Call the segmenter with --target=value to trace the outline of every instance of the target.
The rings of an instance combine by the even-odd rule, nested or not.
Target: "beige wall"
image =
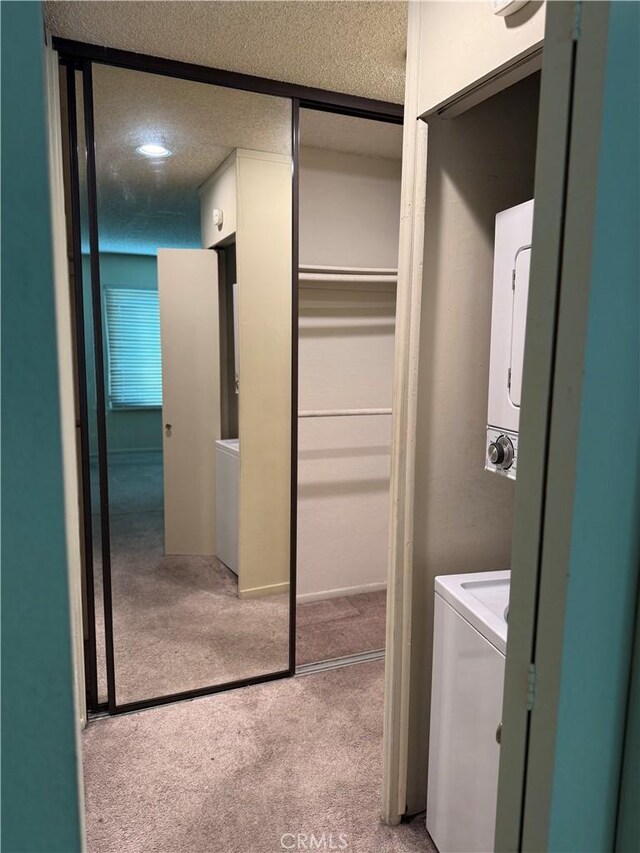
[[[319,418],[300,419],[298,437],[298,591],[299,599],[305,600],[379,590],[386,586],[391,416]],[[326,289],[301,285],[299,293],[299,409],[318,410],[341,408],[391,408],[395,314],[395,285],[378,291],[330,283]]]
[[[289,583],[290,561],[291,392],[292,290],[291,243],[292,202],[290,157],[239,150],[237,154],[237,221],[236,252],[238,287],[240,384],[239,407],[240,471],[239,552],[239,590],[242,597],[286,591]]]
[[[299,252],[301,264],[338,266],[397,267],[398,227],[400,203],[401,161],[305,147],[303,138],[300,153],[300,219]],[[375,134],[375,123],[370,131]]]
[[[418,91],[418,115],[427,114],[503,72],[509,67],[512,83],[519,77],[513,63],[530,55],[542,46],[544,33],[545,7],[543,0],[530,0],[521,10],[507,17],[493,15],[489,2],[472,2],[423,2],[420,19],[420,59]],[[486,89],[479,99],[493,93]],[[520,70],[520,76],[530,72]]]
[[[377,590],[386,587],[388,526],[390,416],[303,419],[299,420],[297,566],[299,599],[306,600]],[[299,410],[391,407],[395,318],[395,283],[300,282],[299,298]],[[396,268],[400,194],[400,161],[302,147],[300,159],[300,264],[316,265]]]
[[[492,283],[494,220],[499,211],[531,198],[533,190],[539,75],[532,76],[453,120],[433,118],[429,121],[425,243],[420,344],[416,461],[415,473],[412,682],[419,694],[412,697],[410,727],[413,733],[412,747],[420,756],[419,763],[410,763],[410,810],[424,809],[429,716],[430,678],[424,679],[431,667],[433,620],[433,586],[436,575],[509,568],[514,483],[484,471]]]

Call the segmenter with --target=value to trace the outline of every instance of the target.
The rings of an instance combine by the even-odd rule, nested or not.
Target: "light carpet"
[[[117,704],[120,704],[252,677],[288,668],[289,600],[287,594],[240,601],[235,575],[215,557],[163,556],[162,466],[160,453],[127,454],[127,463],[115,461],[109,471],[112,585]],[[297,664],[304,664],[383,648],[385,640],[386,597],[383,591],[299,604],[297,608]],[[96,598],[99,696],[106,699],[105,645],[98,516],[94,517]],[[93,468],[93,483],[97,486],[97,469]]]
[[[273,682],[92,723],[83,735],[88,843],[89,853],[280,853],[299,835],[346,843],[346,853],[436,853],[421,818],[392,828],[380,823],[383,677],[383,663],[379,661]]]
[[[297,604],[296,635],[296,665],[342,657],[385,648],[386,616],[386,593],[385,590]]]

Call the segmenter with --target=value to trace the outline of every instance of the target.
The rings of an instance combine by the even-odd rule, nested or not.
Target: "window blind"
[[[162,379],[159,306],[158,291],[120,288],[105,288],[109,405],[113,409],[128,409],[162,407]]]

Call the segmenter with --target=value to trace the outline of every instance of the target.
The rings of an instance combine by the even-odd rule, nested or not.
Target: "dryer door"
[[[512,295],[511,339],[509,369],[507,378],[509,398],[514,407],[521,407],[521,396],[526,319],[529,281],[531,250],[531,246],[525,246],[518,250],[515,258]]]

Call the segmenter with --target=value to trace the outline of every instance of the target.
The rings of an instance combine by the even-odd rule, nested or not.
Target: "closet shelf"
[[[355,283],[374,283],[393,284],[397,283],[397,269],[391,268],[357,267],[339,267],[308,265],[299,265],[299,281],[304,282],[332,282]]]

